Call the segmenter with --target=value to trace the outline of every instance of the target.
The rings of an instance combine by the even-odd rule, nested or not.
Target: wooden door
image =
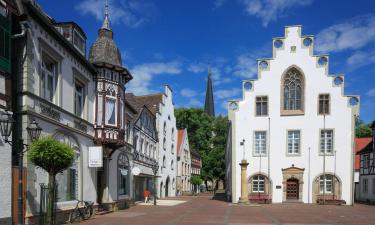
[[[299,190],[298,185],[299,187],[299,183],[297,179],[291,179],[287,180],[286,196],[287,200],[298,200]]]

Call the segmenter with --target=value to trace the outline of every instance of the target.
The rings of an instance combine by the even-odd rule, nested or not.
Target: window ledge
[[[334,154],[332,153],[326,153],[325,156],[334,156]],[[319,156],[324,156],[324,154],[323,153],[319,153]]]
[[[302,155],[300,153],[296,154],[287,153],[286,156],[289,157],[299,157]]]
[[[280,114],[282,115],[280,116],[301,116],[305,114],[303,110],[281,110]]]

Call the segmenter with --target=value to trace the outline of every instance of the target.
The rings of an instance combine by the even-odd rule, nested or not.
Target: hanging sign
[[[89,167],[103,167],[103,150],[102,146],[91,146],[93,147],[89,147]]]

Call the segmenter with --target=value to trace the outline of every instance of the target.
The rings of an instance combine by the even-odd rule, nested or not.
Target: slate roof
[[[155,94],[140,96],[134,96],[136,101],[140,104],[145,105],[150,109],[153,114],[157,114],[155,113],[159,112],[159,106],[162,101],[163,94],[159,93]]]
[[[101,28],[98,33],[98,37],[91,47],[90,50],[89,57],[89,61],[92,63],[106,63],[122,67],[121,55],[119,50],[117,46],[113,40],[113,32],[110,30],[105,28]]]
[[[213,117],[215,116],[214,107],[213,89],[212,86],[211,74],[210,67],[208,69],[208,76],[206,92],[205,103],[205,111],[209,116]]]

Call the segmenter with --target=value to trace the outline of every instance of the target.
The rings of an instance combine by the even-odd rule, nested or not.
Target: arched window
[[[320,193],[324,193],[324,189],[325,189],[325,193],[332,193],[333,191],[333,176],[328,174],[325,175],[325,181],[324,179],[324,175],[321,175],[319,178]]]
[[[174,161],[172,159],[171,164],[171,170],[174,170]]]
[[[121,153],[118,158],[118,195],[128,195],[129,193],[129,184],[130,178],[129,163],[128,159],[125,154]]]
[[[172,144],[171,149],[171,153],[174,154],[174,144]]]
[[[163,141],[163,149],[166,150],[166,138],[164,136]]]
[[[80,159],[80,150],[78,142],[76,138],[70,134],[62,131],[59,131],[53,135],[55,139],[63,143],[67,144],[74,150],[75,158],[71,166],[67,169],[60,173],[56,177],[56,182],[58,187],[58,191],[57,196],[59,202],[68,201],[74,200],[78,198],[79,189]]]
[[[166,158],[167,157],[163,156],[163,167],[166,168]]]
[[[293,67],[293,68],[289,69],[285,74],[282,83],[282,91],[283,89],[282,98],[283,110],[288,111],[292,110],[297,111],[301,111],[303,110],[304,84],[304,79],[300,71]]]
[[[165,136],[166,134],[167,129],[166,122],[164,122],[164,123],[163,128],[163,132]]]
[[[262,175],[255,175],[254,177],[253,175],[252,182],[252,192],[259,192],[263,193],[265,190],[265,177]]]

